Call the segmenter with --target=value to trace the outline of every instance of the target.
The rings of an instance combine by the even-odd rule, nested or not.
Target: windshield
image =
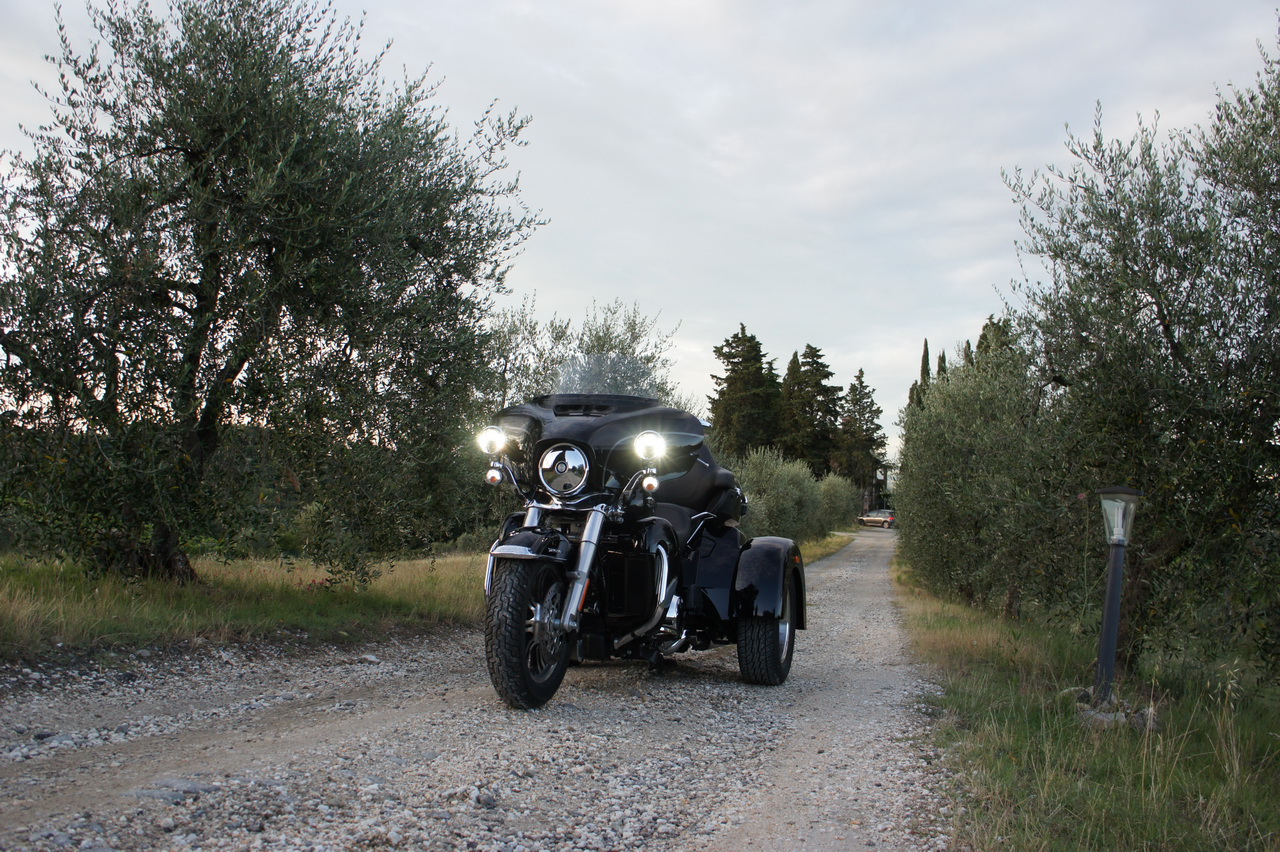
[[[576,353],[568,358],[562,366],[556,392],[564,394],[613,394],[639,397],[660,398],[668,395],[669,387],[656,373],[653,365],[636,356],[625,353],[605,352],[601,353]]]

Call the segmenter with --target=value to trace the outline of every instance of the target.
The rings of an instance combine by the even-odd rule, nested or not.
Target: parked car
[[[858,517],[857,521],[859,525],[868,526],[878,526],[886,529],[892,527],[895,522],[895,515],[893,510],[883,509],[885,510],[875,510]]]

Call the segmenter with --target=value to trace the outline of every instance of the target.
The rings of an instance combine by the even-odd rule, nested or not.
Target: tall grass
[[[183,586],[157,580],[128,580],[115,576],[91,578],[78,569],[54,561],[28,562],[14,558],[0,559],[0,657],[34,656],[55,648],[83,648],[177,642],[198,637],[218,640],[266,638],[286,633],[324,640],[365,639],[439,622],[475,622],[482,612],[484,558],[480,553],[398,562],[364,590],[330,586],[325,573],[313,567],[273,561],[198,562],[199,583]]]
[[[1206,671],[1146,668],[1117,683],[1118,695],[1135,705],[1155,705],[1159,727],[1153,731],[1124,725],[1096,730],[1083,726],[1070,689],[1091,686],[1097,638],[1053,631],[1040,623],[1006,621],[928,595],[899,572],[900,597],[916,652],[941,672],[945,694],[931,699],[940,714],[939,735],[956,772],[957,820],[953,839],[957,848],[1039,850],[1280,850],[1280,701],[1275,690],[1228,666]]]
[[[33,658],[53,651],[175,643],[199,638],[220,641],[273,638],[284,635],[321,641],[370,640],[439,623],[475,624],[482,620],[485,553],[473,551],[395,562],[364,590],[331,585],[327,573],[306,563],[290,563],[280,560],[196,561],[199,584],[183,586],[157,580],[127,580],[117,576],[89,577],[81,570],[56,561],[33,561],[10,557],[0,558],[0,659]],[[834,552],[850,542],[848,536],[831,535],[801,544],[803,554],[809,563]]]

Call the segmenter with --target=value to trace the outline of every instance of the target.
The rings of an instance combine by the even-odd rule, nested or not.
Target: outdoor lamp
[[[1109,551],[1107,575],[1093,701],[1096,707],[1108,706],[1113,700],[1113,686],[1119,625],[1125,548],[1128,544],[1138,501],[1143,492],[1127,487],[1118,486],[1099,489]]]
[[[1117,486],[1097,490],[1101,500],[1101,506],[1104,518],[1106,538],[1109,544],[1128,545],[1139,498],[1143,495],[1141,491],[1126,487]]]

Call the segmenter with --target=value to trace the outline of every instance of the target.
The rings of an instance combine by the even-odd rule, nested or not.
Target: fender
[[[563,564],[569,562],[573,543],[557,531],[533,528],[514,529],[508,533],[504,527],[505,536],[494,543],[489,552],[486,568],[484,588],[486,596],[490,593],[494,569],[497,559],[509,559],[549,561]],[[517,515],[512,515],[505,527],[509,527]]]
[[[797,599],[795,603],[795,627],[803,630],[806,626],[806,598],[803,562],[798,546],[791,540],[778,537],[758,537],[747,541],[740,553],[735,579],[732,610],[735,618],[746,617],[778,618],[781,614],[784,576],[794,574]]]
[[[569,560],[573,544],[570,540],[557,531],[537,528],[524,528],[513,531],[495,543],[490,552],[490,556],[495,558],[540,560],[563,563]]]

